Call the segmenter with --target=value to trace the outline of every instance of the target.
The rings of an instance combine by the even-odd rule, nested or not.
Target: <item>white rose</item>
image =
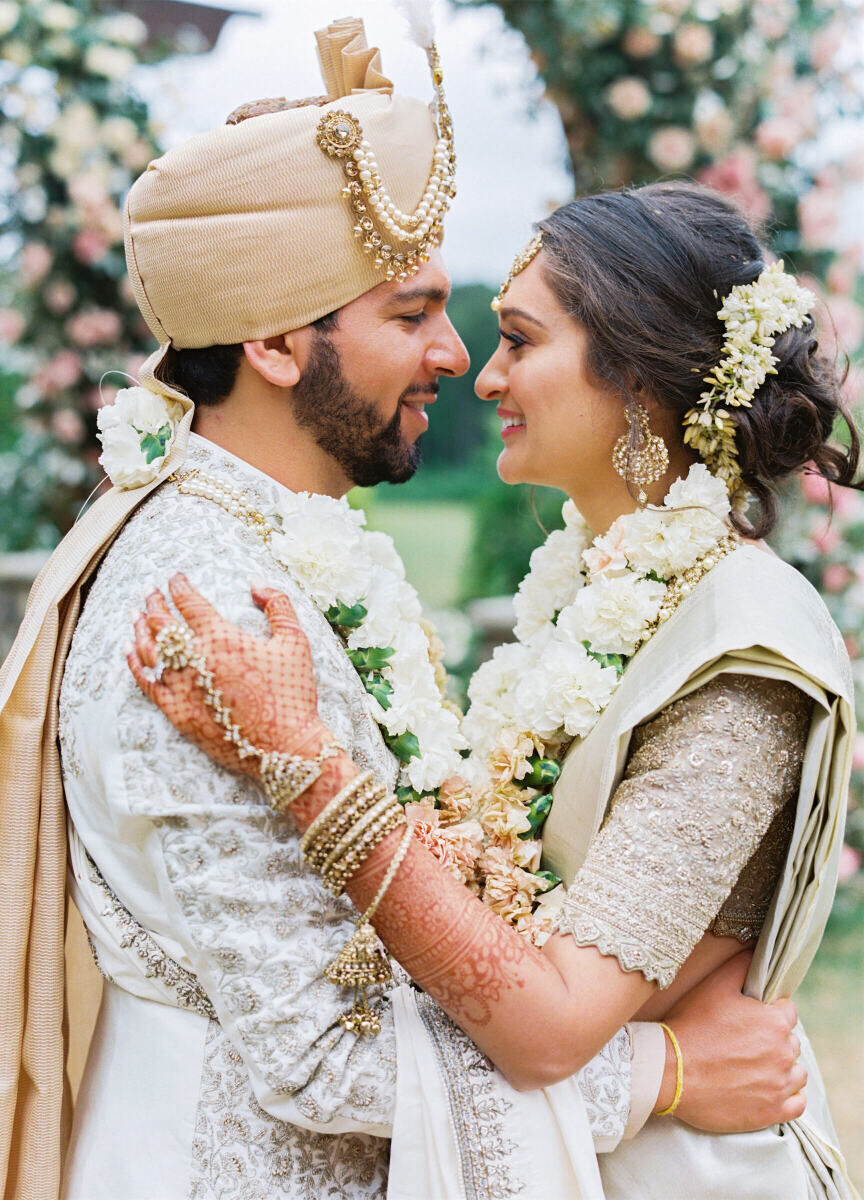
[[[517,619],[516,633],[519,640],[526,641],[535,635],[546,621],[551,620],[555,613],[572,602],[577,592],[584,584],[581,557],[586,544],[584,529],[576,525],[551,532],[544,544],[534,550],[531,556],[529,573],[523,580],[514,598],[514,607]]]
[[[565,633],[572,630],[574,638],[580,635],[589,641],[593,650],[602,653],[632,654],[639,643],[640,636],[647,624],[655,618],[666,591],[663,584],[629,575],[615,578],[599,577],[578,595],[572,612],[563,613],[558,626]]]
[[[131,13],[116,13],[102,18],[96,23],[95,32],[101,37],[125,46],[138,46],[145,41],[148,33],[147,26],[143,20]]]
[[[694,564],[702,551],[702,541],[692,537],[690,523],[684,519],[685,514],[660,513],[648,510],[634,514],[628,522],[625,543],[628,559],[636,570],[643,573],[654,572],[665,580]],[[717,523],[712,513],[707,515],[714,533],[708,540],[712,545],[716,537]]]
[[[0,0],[0,36],[7,34],[14,28],[18,21],[20,14],[20,6],[10,0]]]
[[[97,43],[89,46],[85,53],[84,60],[85,67],[94,74],[101,75],[109,79],[116,80],[122,79],[130,74],[136,65],[135,56],[125,49],[120,47]]]
[[[591,729],[617,686],[618,676],[614,668],[604,668],[587,654],[583,646],[566,638],[560,638],[554,654],[545,656],[542,665],[537,666],[524,677],[518,698],[518,717],[523,728],[529,729],[545,740],[552,738],[563,728],[568,736],[583,736]]]
[[[380,531],[366,531],[364,538],[364,548],[376,564],[391,572],[400,579],[405,579],[405,569],[401,558],[396,550],[392,537]]]
[[[370,646],[386,647],[394,645],[397,632],[404,621],[417,621],[420,616],[420,606],[413,589],[389,573],[380,570],[376,571],[369,566],[367,587],[360,598],[368,614],[360,627],[353,629],[349,635],[348,644],[353,649]]]
[[[114,485],[123,490],[145,485],[155,479],[172,447],[177,425],[182,415],[182,406],[141,386],[118,390],[113,404],[104,406],[97,413],[98,437],[104,449],[99,461]]]
[[[273,533],[269,543],[272,553],[302,584],[318,607],[325,611],[338,602],[351,606],[361,600],[369,584],[369,566],[361,559],[357,559],[351,552],[353,529],[329,513],[307,511],[299,518],[287,518],[283,533]]]
[[[728,491],[723,480],[711,474],[703,463],[692,464],[686,478],[673,483],[664,501],[665,506],[672,509],[694,506],[702,507],[709,510],[722,521],[727,521],[730,510],[730,501]]]
[[[52,2],[44,6],[38,13],[39,19],[44,28],[53,32],[67,32],[76,27],[79,21],[79,15],[73,8],[66,4],[58,2]]]

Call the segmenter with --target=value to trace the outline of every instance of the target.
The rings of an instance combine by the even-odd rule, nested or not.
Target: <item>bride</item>
[[[468,785],[452,781],[436,797],[400,790],[410,815],[338,747],[319,717],[309,649],[287,597],[268,589],[252,589],[274,632],[266,642],[231,627],[181,575],[170,583],[175,612],[158,592],[149,597],[127,660],[140,686],[175,725],[221,763],[257,778],[271,802],[297,822],[309,866],[336,892],[346,890],[363,915],[356,935],[328,971],[334,986],[354,987],[347,1027],[373,1034],[376,1020],[364,988],[388,975],[371,927],[423,992],[405,985],[395,993],[400,1063],[391,1181],[439,1179],[439,1195],[463,1194],[480,1134],[459,1128],[469,1105],[456,1066],[437,1059],[432,997],[494,1064],[494,1100],[520,1145],[499,1136],[482,1153],[516,1160],[535,1191],[588,1196],[799,1199],[854,1196],[805,1035],[800,1031],[810,1088],[789,1099],[786,1123],[753,1133],[707,1134],[673,1119],[688,1077],[671,1024],[664,1025],[668,1054],[678,1061],[662,1112],[601,1164],[561,1163],[555,1084],[578,1070],[633,1016],[663,1021],[683,993],[745,946],[756,946],[746,990],[767,1000],[793,991],[809,966],[829,912],[836,876],[854,729],[850,670],[841,639],[815,591],[761,541],[774,525],[776,484],[802,468],[851,485],[859,457],[852,422],[846,450],[828,444],[841,405],[838,379],[818,349],[811,314],[814,298],[764,253],[742,215],[714,193],[685,184],[663,184],[574,200],[543,221],[496,298],[501,341],[475,385],[502,418],[501,478],[566,490],[565,525],[536,553],[517,597],[517,638],[479,670],[470,688]],[[336,616],[380,716],[399,697],[402,644],[356,640],[362,597],[349,595]],[[406,723],[396,750],[403,762],[422,762],[424,746]],[[423,775],[405,768],[403,785]]]

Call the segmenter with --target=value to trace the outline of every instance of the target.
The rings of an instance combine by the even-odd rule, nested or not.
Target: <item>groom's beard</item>
[[[411,389],[403,394],[392,419],[383,425],[373,404],[354,391],[344,376],[338,351],[326,336],[316,331],[311,355],[305,372],[293,391],[294,415],[299,425],[312,431],[318,445],[334,459],[353,483],[360,486],[373,486],[382,482],[401,483],[412,477],[422,459],[419,443],[406,443],[401,432],[401,400],[418,389]]]

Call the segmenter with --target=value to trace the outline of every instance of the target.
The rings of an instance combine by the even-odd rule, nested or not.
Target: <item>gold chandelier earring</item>
[[[667,446],[663,438],[651,432],[649,414],[641,404],[636,403],[630,414],[630,428],[627,433],[618,438],[613,449],[612,461],[616,472],[626,481],[639,487],[637,499],[640,506],[648,503],[645,487],[662,478],[668,470],[670,460]],[[638,438],[636,446],[631,449],[631,442],[634,416],[638,427]]]

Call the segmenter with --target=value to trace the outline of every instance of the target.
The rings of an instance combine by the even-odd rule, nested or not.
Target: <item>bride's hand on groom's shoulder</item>
[[[799,1117],[805,1110],[807,1073],[798,1061],[801,1045],[794,1031],[798,1015],[793,1001],[785,999],[766,1004],[740,993],[753,955],[745,951],[732,958],[679,1000],[665,1018],[680,1042],[684,1064],[684,1087],[675,1117],[696,1128],[723,1133],[752,1131]]]
[[[259,750],[314,755],[327,734],[318,716],[317,694],[309,645],[287,595],[265,587],[252,587],[252,597],[268,618],[273,636],[265,639],[246,633],[227,621],[180,573],[169,580],[169,592],[177,613],[173,612],[163,594],[156,589],[146,598],[145,610],[134,619],[135,641],[125,647],[128,664],[139,686],[182,734],[223,766],[255,775],[259,764],[258,757],[242,757],[217,720],[212,694],[215,689],[243,737]],[[174,629],[181,639],[191,637],[190,647],[203,663],[212,681],[209,705],[201,673],[192,662],[183,667],[165,651],[164,631]]]

